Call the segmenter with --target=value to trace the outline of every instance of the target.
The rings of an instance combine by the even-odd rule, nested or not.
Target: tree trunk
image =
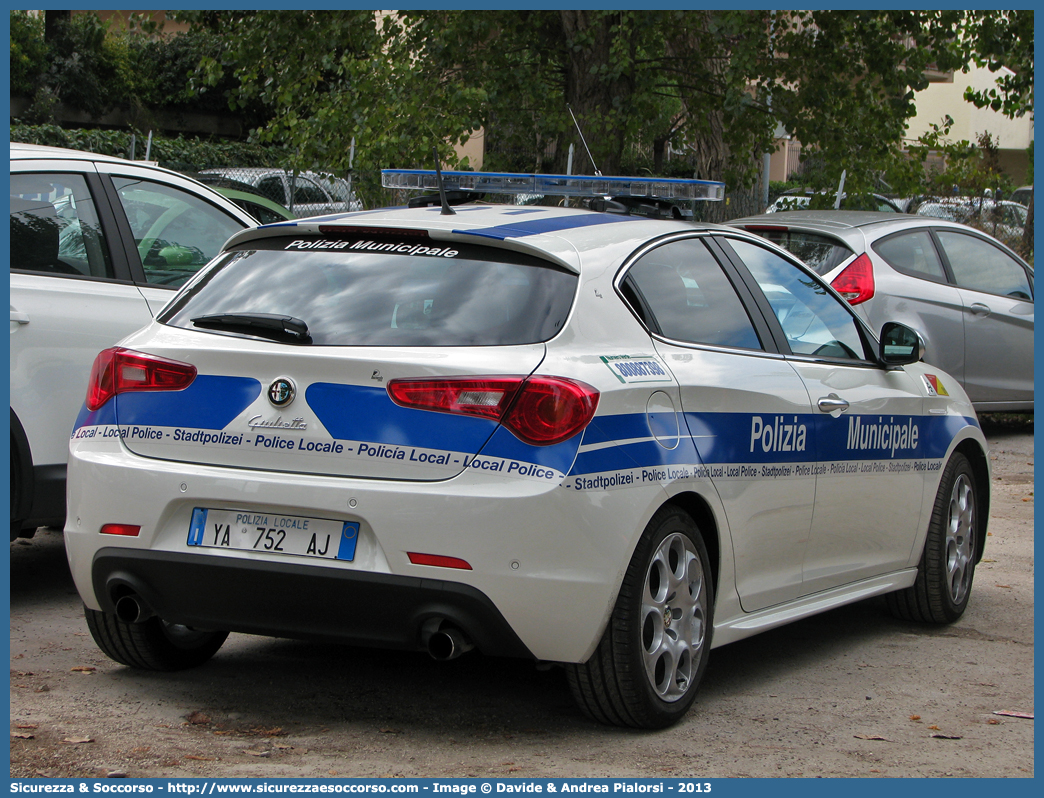
[[[725,117],[723,109],[712,106],[712,110],[706,111],[707,103],[701,101],[699,96],[687,96],[684,92],[681,99],[684,113],[691,116],[693,108],[700,108],[698,124],[690,128],[688,142],[693,152],[696,177],[705,180],[722,180],[729,161],[730,153],[725,141]],[[709,21],[708,11],[699,16],[692,15],[693,30],[680,30],[666,41],[667,52],[676,60],[690,64],[693,72],[706,87],[723,87],[726,82],[724,75],[729,60],[722,51],[708,51],[705,43],[714,39],[708,32]]]
[[[653,140],[652,146],[653,154],[653,175],[659,175],[663,174],[666,147],[668,140],[666,137],[658,137]]]
[[[71,21],[71,10],[45,10],[45,30],[44,35],[45,41],[49,43],[54,41],[62,25]]]
[[[633,76],[623,74],[615,78],[604,78],[605,70],[611,65],[614,40],[614,27],[620,24],[621,15],[599,11],[568,10],[560,12],[567,59],[564,68],[565,99],[575,116],[595,162],[591,164],[588,154],[578,136],[565,135],[555,161],[561,161],[563,172],[569,140],[577,141],[573,169],[575,174],[592,173],[596,167],[603,174],[618,174],[623,155],[625,131],[617,120],[619,113],[625,113],[634,90]]]

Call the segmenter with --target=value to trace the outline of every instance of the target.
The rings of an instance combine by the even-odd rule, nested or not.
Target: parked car
[[[363,210],[362,204],[350,190],[345,180],[329,175],[309,171],[296,174],[283,170],[263,168],[236,168],[225,167],[203,170],[201,174],[221,175],[253,186],[263,195],[286,208],[297,217],[304,217]]]
[[[926,361],[947,371],[963,385],[978,411],[1033,411],[1034,269],[994,238],[970,227],[931,216],[881,214],[840,211],[809,211],[750,217],[729,221],[728,225],[754,232],[796,254],[841,292],[873,330],[880,331],[886,321],[898,320],[918,331],[926,345]]]
[[[256,188],[248,184],[219,175],[209,174],[188,174],[188,176],[206,185],[232,201],[262,224],[276,223],[299,218],[283,206],[267,197]]]
[[[1026,206],[1017,202],[982,198],[944,198],[927,200],[920,203],[914,212],[918,215],[951,220],[967,224],[972,224],[999,239],[1006,240],[1020,239],[1024,233],[1028,210]]]
[[[70,517],[65,530],[69,564],[95,641],[108,656],[133,668],[163,670],[195,666],[215,655],[229,631],[376,645],[452,658],[470,649],[563,664],[576,701],[591,718],[611,724],[657,729],[680,719],[693,701],[712,648],[844,604],[883,594],[898,617],[945,624],[964,612],[986,536],[990,484],[987,446],[964,390],[944,371],[918,362],[921,342],[905,325],[886,327],[881,342],[839,294],[787,252],[744,230],[557,207],[473,206],[450,213],[426,206],[268,226],[234,236],[218,259],[147,327],[99,354],[70,446]]]
[[[154,313],[170,299],[175,289],[217,253],[230,235],[257,222],[240,208],[204,186],[175,173],[148,165],[84,152],[12,143],[10,147],[10,294],[11,534],[31,534],[37,525],[64,525],[67,443],[96,352],[151,321]]]
[[[1027,186],[1021,186],[1013,192],[1010,198],[1011,201],[1018,203],[1028,208],[1033,195],[1033,185],[1029,185]]]
[[[849,197],[847,193],[842,195],[842,208],[848,210],[868,210],[884,212],[902,212],[901,208],[897,205],[895,201],[878,194],[860,195]],[[776,199],[764,212],[769,213],[785,211],[807,210],[814,193],[810,190],[795,190],[787,191]],[[818,192],[823,195],[836,196],[828,192]]]

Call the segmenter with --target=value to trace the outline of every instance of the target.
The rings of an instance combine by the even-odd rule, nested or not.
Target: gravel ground
[[[11,545],[11,777],[441,777],[771,777],[775,776],[1024,777],[1033,776],[1033,720],[995,712],[1033,713],[1033,422],[1001,418],[984,421],[994,466],[990,535],[967,614],[950,627],[920,627],[891,620],[878,599],[853,605],[715,650],[696,704],[682,723],[654,734],[601,727],[585,720],[574,707],[561,670],[536,670],[531,663],[469,655],[450,662],[435,662],[425,656],[234,635],[212,661],[197,670],[173,674],[136,673],[103,657],[90,637],[65,563],[61,532],[49,529]]]

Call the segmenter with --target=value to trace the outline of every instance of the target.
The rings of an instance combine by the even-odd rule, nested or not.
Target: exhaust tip
[[[117,617],[122,621],[126,623],[133,624],[141,623],[152,617],[154,613],[145,605],[139,597],[133,594],[128,594],[121,597],[116,601],[115,608]]]
[[[471,650],[474,646],[459,629],[448,627],[437,631],[431,634],[427,643],[428,652],[432,658],[441,661],[446,661],[454,659]]]

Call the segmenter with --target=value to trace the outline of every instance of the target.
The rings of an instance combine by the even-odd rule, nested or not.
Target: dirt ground
[[[695,707],[678,726],[654,734],[602,727],[586,721],[574,707],[561,670],[538,670],[530,663],[469,655],[450,662],[436,662],[425,656],[233,635],[213,660],[197,670],[173,674],[139,674],[109,660],[94,646],[65,563],[61,532],[49,529],[11,545],[11,777],[470,777],[772,777],[776,776],[1025,777],[1033,776],[1033,720],[996,712],[1033,713],[1033,422],[983,423],[992,448],[994,474],[990,535],[965,617],[951,627],[931,628],[895,622],[877,600],[866,601],[715,650]]]

